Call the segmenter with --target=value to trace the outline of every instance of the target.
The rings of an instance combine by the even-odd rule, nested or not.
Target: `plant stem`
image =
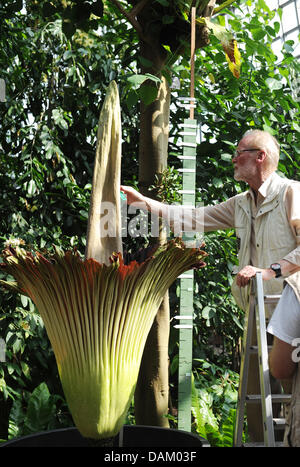
[[[111,437],[107,438],[100,439],[84,438],[87,440],[89,447],[113,447],[115,444],[115,438],[117,437]]]
[[[214,9],[213,14],[214,15],[218,13],[229,6],[237,0],[227,0],[218,7]]]

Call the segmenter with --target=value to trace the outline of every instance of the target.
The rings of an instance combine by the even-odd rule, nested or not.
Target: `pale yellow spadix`
[[[98,127],[96,153],[94,168],[91,198],[88,225],[85,257],[95,259],[101,263],[109,264],[109,257],[114,252],[122,252],[121,227],[120,200],[120,181],[121,159],[121,115],[118,90],[116,83],[113,80],[109,85],[100,115]],[[108,225],[106,225],[105,219],[108,215]],[[107,208],[110,210],[107,214]]]

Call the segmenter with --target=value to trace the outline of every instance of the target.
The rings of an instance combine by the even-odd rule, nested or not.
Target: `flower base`
[[[179,448],[186,447],[202,447],[208,445],[207,441],[195,434],[179,430],[149,426],[129,425],[125,425],[118,436],[116,436],[110,446],[117,447],[175,447]],[[83,438],[77,428],[70,428],[60,429],[38,433],[19,438],[14,439],[0,445],[0,447],[91,447],[90,440]]]

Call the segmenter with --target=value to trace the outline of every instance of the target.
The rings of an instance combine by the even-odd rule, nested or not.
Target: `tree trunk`
[[[142,425],[152,425],[164,427],[168,427],[169,423],[167,418],[169,393],[169,363],[168,352],[169,330],[169,301],[168,293],[165,297],[151,329],[145,347],[135,394],[135,409],[136,423]],[[170,92],[167,81],[163,78],[159,88],[157,99],[151,104],[147,106],[141,104],[140,136],[139,149],[139,185],[143,194],[153,197],[153,194],[148,192],[149,186],[155,182],[155,175],[159,175],[167,166],[170,105]],[[147,72],[160,77],[168,54],[161,43],[169,44],[175,57],[184,52],[176,35],[185,33],[189,37],[191,26],[180,18],[168,27],[162,24],[158,25],[157,16],[153,15],[153,3],[143,0],[129,2],[136,7],[141,6],[136,17],[130,19],[135,26],[137,17],[140,39],[140,55],[152,64],[146,69],[142,69],[142,74]],[[202,0],[197,10],[197,16],[211,17],[216,0]],[[207,45],[209,41],[209,32],[207,26],[197,25],[196,48]],[[162,233],[157,241],[162,242],[166,240]],[[144,84],[155,86],[152,81]]]
[[[143,355],[137,384],[135,394],[135,417],[137,425],[147,425],[163,427],[169,427],[168,419],[166,416],[168,412],[169,388],[169,379],[168,375],[169,371],[168,345],[169,337],[169,302],[167,293],[157,314],[147,339]]]
[[[135,413],[136,423],[140,425],[150,425],[164,427],[170,426],[166,417],[168,410],[169,388],[168,368],[169,316],[169,298],[167,292],[148,336],[143,355],[135,395]],[[139,149],[139,182],[141,190],[145,195],[153,196],[147,189],[155,182],[155,175],[159,175],[167,166],[170,104],[170,91],[167,81],[163,78],[158,90],[158,97],[153,103],[147,106],[141,104],[140,140]],[[142,70],[158,75],[157,70],[162,68],[164,59],[154,48],[142,42],[141,55],[154,63],[154,69]],[[153,240],[161,243],[167,240],[162,232],[159,237]]]

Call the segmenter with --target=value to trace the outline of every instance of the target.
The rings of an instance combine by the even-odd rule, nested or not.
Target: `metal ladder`
[[[278,402],[285,403],[289,401],[292,395],[287,394],[271,394],[270,376],[268,362],[268,352],[265,313],[265,304],[275,304],[280,300],[280,295],[264,295],[263,286],[262,273],[258,272],[252,281],[250,291],[250,297],[248,310],[245,317],[243,343],[241,359],[240,378],[234,439],[234,446],[238,447],[243,445],[242,438],[244,423],[244,412],[246,403],[261,403],[262,411],[264,435],[264,446],[269,447],[274,447],[278,444],[275,441],[274,428],[285,423],[284,419],[273,418],[273,413],[272,402]],[[258,353],[259,374],[260,384],[260,394],[256,395],[247,395],[247,388],[249,364],[249,358],[251,353]],[[256,324],[258,346],[252,346],[252,337],[254,320]]]

